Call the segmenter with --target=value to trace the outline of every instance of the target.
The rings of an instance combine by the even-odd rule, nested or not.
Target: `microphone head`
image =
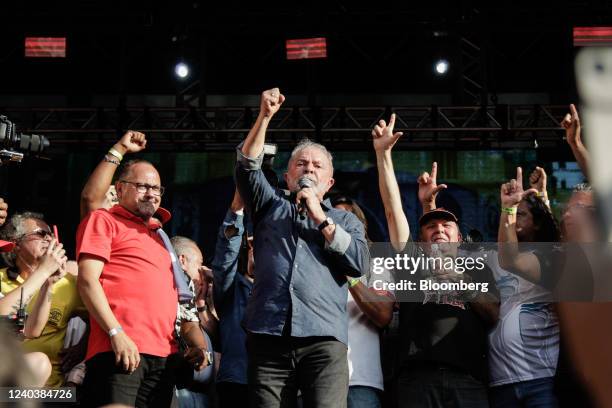
[[[313,180],[306,176],[303,176],[299,178],[297,183],[299,188],[302,189],[307,188],[311,188],[315,186],[315,182]]]

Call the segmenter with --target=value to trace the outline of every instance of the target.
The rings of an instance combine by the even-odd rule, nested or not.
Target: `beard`
[[[146,220],[147,220],[152,217],[155,213],[157,209],[154,203],[153,203],[149,201],[139,201],[137,207],[137,215],[142,218]]]

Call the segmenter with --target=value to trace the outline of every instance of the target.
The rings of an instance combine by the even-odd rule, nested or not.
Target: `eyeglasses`
[[[20,236],[17,241],[21,241],[28,237],[33,236],[35,236],[35,239],[39,239],[44,240],[53,237],[53,233],[49,230],[39,229],[28,233],[26,233]]]
[[[121,183],[125,183],[134,185],[138,193],[146,193],[149,189],[151,190],[153,195],[160,196],[164,195],[165,187],[161,186],[138,183],[124,180],[120,180]]]
[[[566,205],[562,207],[562,215],[571,211],[574,212],[578,212],[582,211],[583,212],[594,213],[597,209],[597,207],[592,205],[578,204],[576,204],[572,205]]]

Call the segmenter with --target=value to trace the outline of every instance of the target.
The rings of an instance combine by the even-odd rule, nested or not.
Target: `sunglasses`
[[[18,239],[18,241],[21,241],[29,237],[33,236],[36,238],[34,239],[39,239],[43,240],[54,236],[54,234],[49,230],[40,229],[21,235]]]

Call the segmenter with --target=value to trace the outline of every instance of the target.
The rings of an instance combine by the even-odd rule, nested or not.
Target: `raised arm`
[[[249,132],[242,147],[242,153],[247,157],[252,158],[256,158],[262,153],[265,141],[265,135],[269,122],[274,114],[279,110],[285,98],[280,92],[278,88],[273,88],[262,93],[260,103],[260,111],[255,123],[251,130]]]
[[[211,338],[215,338],[217,336],[218,328],[218,318],[214,302],[213,295],[214,288],[212,270],[203,265],[199,267],[200,280],[200,284],[197,289],[195,305],[196,305],[201,326]]]
[[[106,194],[112,182],[113,177],[121,160],[117,155],[118,154],[122,156],[131,153],[135,153],[143,150],[146,146],[146,139],[144,134],[130,130],[124,134],[120,140],[109,150],[109,152],[93,171],[88,180],[81,193],[80,210],[81,219],[91,212],[105,205]]]
[[[500,267],[518,275],[534,283],[540,283],[541,279],[541,270],[538,258],[532,253],[519,251],[518,239],[516,229],[516,223],[518,206],[521,200],[526,196],[530,194],[537,194],[537,190],[534,187],[524,192],[522,181],[522,169],[517,167],[516,174],[516,178],[502,185],[500,190],[501,206],[501,212],[498,236],[498,259]]]
[[[544,169],[540,167],[536,167],[534,171],[531,174],[529,179],[530,187],[531,189],[535,189],[537,192],[537,196],[541,198],[550,211],[550,203],[548,198],[547,189],[547,175]]]
[[[589,154],[581,139],[581,128],[580,119],[576,108],[574,104],[570,104],[570,113],[566,114],[560,125],[566,129],[566,139],[583,173],[588,180],[589,178]]]
[[[432,166],[431,173],[423,172],[417,180],[418,186],[418,198],[422,207],[423,213],[425,213],[436,209],[436,198],[438,193],[442,190],[447,188],[446,184],[437,185],[437,162],[433,162]]]
[[[266,206],[275,197],[275,189],[270,185],[261,169],[263,158],[263,148],[265,140],[265,135],[269,121],[278,110],[285,99],[277,88],[262,92],[260,111],[255,123],[246,138],[237,151],[237,160],[235,174],[236,185],[244,203],[251,215],[257,214],[259,210]]]
[[[410,236],[409,225],[402,206],[401,197],[399,187],[395,176],[391,152],[394,145],[403,133],[394,131],[396,115],[392,113],[388,126],[383,119],[372,129],[373,145],[376,153],[379,187],[380,194],[382,199],[389,230],[390,239],[391,243],[396,250],[401,251],[404,247]]]
[[[212,265],[214,283],[213,287],[214,297],[214,301],[219,307],[219,313],[223,309],[220,306],[224,300],[224,296],[233,285],[237,271],[238,260],[242,239],[244,229],[243,224],[243,209],[244,205],[237,190],[236,190],[230,207],[222,224],[219,229],[216,243],[215,254]]]

